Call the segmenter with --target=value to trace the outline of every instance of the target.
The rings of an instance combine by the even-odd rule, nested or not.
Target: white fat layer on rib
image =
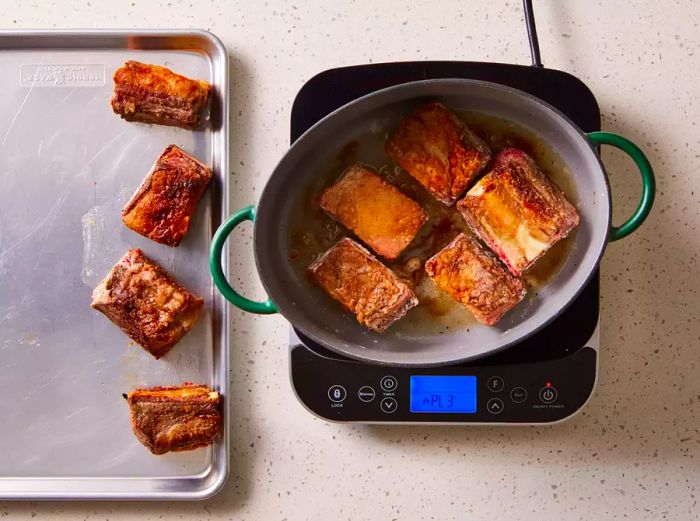
[[[530,261],[536,258],[544,251],[548,248],[549,244],[541,241],[531,235],[527,226],[525,223],[520,223],[517,230],[515,238],[518,245],[524,254],[527,260]]]
[[[467,193],[468,196],[473,197],[479,197],[483,195],[484,193],[484,187],[483,183],[479,182],[470,189]]]

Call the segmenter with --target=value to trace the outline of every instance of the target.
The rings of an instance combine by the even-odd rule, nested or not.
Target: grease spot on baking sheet
[[[37,335],[31,331],[27,331],[22,334],[19,340],[20,344],[32,346],[40,346],[39,339]]]
[[[109,241],[105,234],[104,210],[99,206],[93,206],[81,218],[83,249],[81,279],[87,286],[92,287],[96,286],[108,272],[118,254],[113,241]]]
[[[81,218],[83,245],[83,260],[81,274],[81,278],[86,285],[91,286],[95,286],[95,258],[98,253],[97,249],[99,246],[104,230],[104,220],[102,215],[98,206],[93,207],[85,214]]]
[[[129,201],[134,193],[134,188],[122,183],[119,188],[118,195],[118,200],[122,207]]]
[[[122,367],[121,380],[123,387],[129,389],[141,386],[146,382],[147,372],[149,367],[148,360],[144,355],[146,354],[138,345],[133,342],[129,342],[126,350],[122,356]]]

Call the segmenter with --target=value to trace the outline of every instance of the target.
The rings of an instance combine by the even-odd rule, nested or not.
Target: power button
[[[549,404],[553,403],[557,400],[558,394],[557,390],[551,386],[546,386],[539,390],[539,398],[541,402],[545,404]]]

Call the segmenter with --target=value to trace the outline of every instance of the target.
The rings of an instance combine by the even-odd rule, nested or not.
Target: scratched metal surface
[[[226,392],[226,349],[219,298],[215,296],[208,268],[208,247],[223,210],[221,187],[227,151],[225,119],[209,113],[202,130],[192,132],[176,128],[125,122],[111,112],[112,72],[129,59],[165,65],[180,73],[215,83],[215,110],[226,110],[226,58],[207,35],[197,33],[178,50],[178,41],[146,36],[140,44],[153,50],[131,49],[125,34],[116,33],[109,46],[99,39],[91,50],[88,34],[78,42],[83,49],[56,49],[36,39],[28,48],[0,48],[0,177],[0,407],[0,494],[57,497],[151,497],[205,495],[226,475],[225,437],[212,448],[153,457],[134,437],[122,393],[136,387],[179,384],[185,381],[212,384]],[[195,328],[162,359],[157,360],[131,341],[105,317],[90,308],[91,292],[120,256],[137,246],[171,272],[184,286],[205,298],[205,309]],[[172,142],[213,167],[218,180],[201,201],[189,233],[177,249],[159,245],[125,228],[119,213],[163,149]]]

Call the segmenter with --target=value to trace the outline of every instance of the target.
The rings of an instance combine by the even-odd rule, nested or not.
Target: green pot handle
[[[631,234],[642,224],[649,214],[653,204],[655,195],[655,179],[652,167],[647,158],[638,146],[626,138],[610,132],[596,131],[587,134],[590,141],[596,144],[604,144],[614,146],[629,155],[636,164],[640,172],[642,180],[642,193],[640,203],[631,217],[619,227],[611,226],[610,235],[610,241],[615,241],[623,238]]]
[[[245,311],[260,314],[270,314],[277,313],[278,309],[272,300],[268,298],[266,302],[259,302],[251,300],[241,295],[233,289],[225,277],[222,266],[222,253],[224,245],[230,234],[237,225],[245,221],[255,222],[255,208],[251,205],[240,210],[229,217],[219,228],[214,235],[210,251],[210,269],[215,284],[224,297],[235,306]]]

